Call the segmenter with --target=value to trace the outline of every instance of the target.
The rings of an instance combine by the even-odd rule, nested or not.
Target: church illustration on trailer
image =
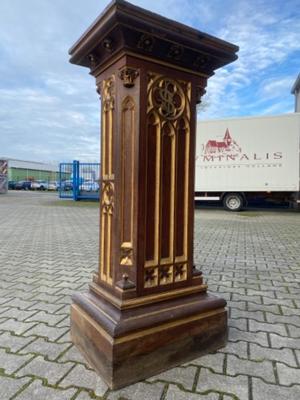
[[[203,151],[204,155],[213,154],[221,154],[219,153],[226,154],[238,154],[242,151],[241,147],[237,144],[235,140],[233,140],[227,127],[223,140],[224,141],[211,140],[211,139],[207,142],[205,146],[203,144]]]

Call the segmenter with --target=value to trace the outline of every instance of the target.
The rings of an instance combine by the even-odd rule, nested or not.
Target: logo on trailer
[[[233,139],[232,138],[228,129],[227,127],[223,141],[211,140],[211,139],[205,144],[207,145],[202,145],[203,149],[203,154],[206,155],[226,155],[235,156],[239,155],[242,151],[241,147],[237,144],[237,142]]]
[[[257,162],[270,162],[284,158],[282,152],[267,152],[259,153],[257,152],[253,153],[243,151],[241,147],[232,137],[227,127],[224,137],[222,141],[215,140],[213,139],[209,139],[206,144],[202,144],[202,152],[200,158],[201,162],[206,163],[215,164],[219,164],[223,162],[227,163],[233,161],[235,165],[239,165],[236,163],[245,163],[249,166],[249,162]],[[264,166],[270,166],[271,164],[261,165],[261,163],[255,163],[255,165]],[[278,164],[274,164],[271,166],[275,166]],[[195,158],[198,159],[198,156]]]

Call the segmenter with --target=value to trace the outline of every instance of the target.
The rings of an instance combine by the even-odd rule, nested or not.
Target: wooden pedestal
[[[150,376],[224,345],[227,337],[226,302],[206,293],[207,287],[203,282],[202,274],[193,263],[195,137],[196,106],[205,90],[208,77],[213,74],[213,70],[236,59],[236,47],[213,37],[153,14],[120,0],[115,0],[71,49],[71,62],[89,67],[96,80],[97,89],[101,97],[101,174],[99,270],[94,276],[88,293],[75,295],[71,311],[71,335],[74,342],[111,388],[117,388]]]
[[[71,336],[74,343],[84,355],[90,364],[103,378],[110,388],[116,389],[158,373],[221,347],[225,345],[227,338],[227,313],[224,309],[225,301],[205,293],[201,294],[197,293],[155,304],[150,304],[121,312],[93,294],[89,293],[84,295],[76,295],[71,310],[71,319],[72,323]]]

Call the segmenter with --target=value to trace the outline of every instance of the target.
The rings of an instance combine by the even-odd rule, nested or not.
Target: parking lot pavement
[[[125,399],[130,400],[228,400],[233,399],[248,400],[300,399],[300,213],[285,211],[253,211],[234,214],[219,210],[197,210],[195,217],[195,260],[206,278],[211,292],[218,293],[228,301],[229,319],[229,341],[227,347],[151,378],[118,391],[110,391],[87,364],[69,340],[69,307],[72,293],[85,290],[90,280],[91,272],[97,269],[98,237],[98,207],[61,206],[55,194],[23,192],[10,192],[0,198],[0,400],[45,400]]]

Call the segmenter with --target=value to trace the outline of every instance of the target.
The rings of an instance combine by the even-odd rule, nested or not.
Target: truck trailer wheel
[[[242,208],[244,204],[244,200],[243,200],[242,196],[236,193],[228,193],[230,194],[226,194],[223,199],[223,205],[226,210],[231,211],[240,211]]]

